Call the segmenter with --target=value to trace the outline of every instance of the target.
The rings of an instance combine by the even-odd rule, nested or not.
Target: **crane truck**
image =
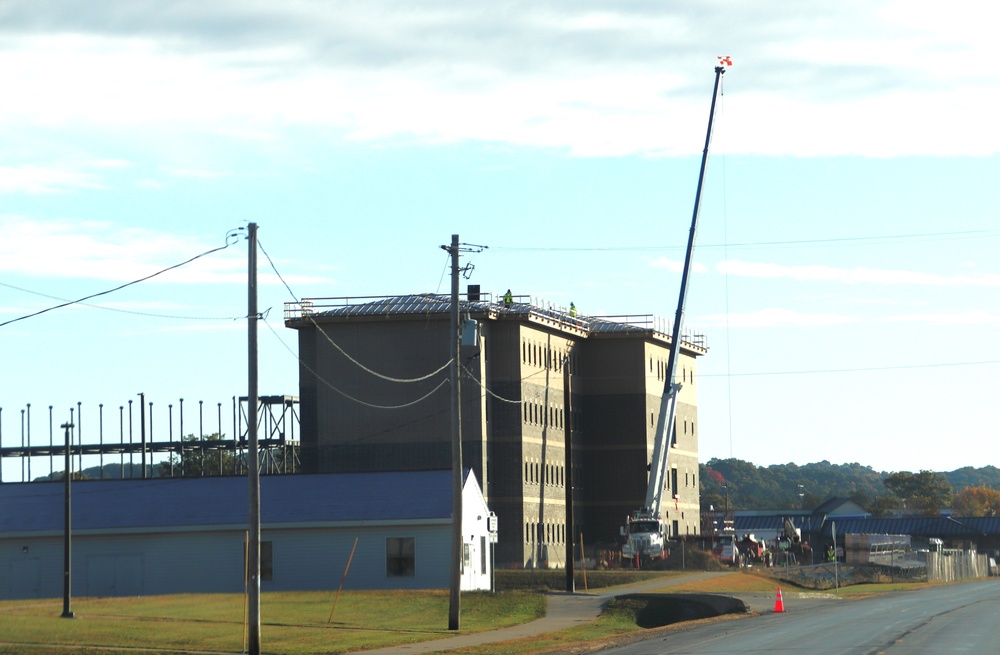
[[[682,329],[686,295],[696,234],[703,185],[706,169],[716,105],[721,79],[725,71],[725,65],[731,65],[730,57],[719,57],[719,65],[715,67],[715,78],[705,143],[702,157],[686,251],[677,306],[673,325],[665,379],[656,427],[644,506],[630,514],[620,533],[626,538],[622,550],[622,560],[636,562],[665,558],[668,554],[666,542],[670,535],[661,513],[668,456],[674,433],[677,396],[681,386],[675,379]],[[679,500],[677,490],[673,489],[675,500]]]

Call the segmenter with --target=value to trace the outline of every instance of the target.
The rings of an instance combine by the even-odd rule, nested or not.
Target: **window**
[[[386,577],[415,577],[415,539],[411,537],[387,537],[386,542]]]

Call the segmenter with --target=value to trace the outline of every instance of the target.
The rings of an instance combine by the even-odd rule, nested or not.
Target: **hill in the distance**
[[[888,496],[888,491],[882,482],[890,475],[857,463],[835,464],[825,461],[802,465],[791,463],[764,467],[736,459],[712,459],[700,466],[700,480],[702,508],[707,510],[711,506],[718,510],[728,507],[743,510],[766,509],[812,509],[832,497],[850,498],[863,507],[870,507],[877,498]],[[950,483],[955,493],[969,486],[985,486],[1000,490],[1000,469],[992,465],[981,468],[965,467],[949,472],[936,472]]]

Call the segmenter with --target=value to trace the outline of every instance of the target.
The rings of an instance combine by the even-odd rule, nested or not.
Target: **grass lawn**
[[[0,602],[0,653],[39,655],[76,652],[97,655],[116,652],[122,646],[138,653],[200,651],[239,653],[243,651],[244,619],[243,597],[239,595],[178,595],[130,598],[79,598],[72,603],[77,619],[62,619],[62,599]],[[454,636],[448,629],[449,592],[436,591],[343,592],[331,622],[332,592],[263,593],[261,600],[261,642],[265,653],[281,654],[341,653]],[[462,633],[474,632],[527,622],[544,614],[545,598],[537,593],[513,591],[495,594],[466,592],[462,596]]]
[[[77,653],[90,655],[121,654],[123,647],[135,654],[200,652],[243,653],[244,608],[242,595],[176,595],[172,596],[120,598],[79,598],[72,603],[77,619],[61,619],[62,599],[0,602],[0,654],[47,655]],[[263,652],[277,655],[292,654],[344,653],[455,636],[447,627],[449,596],[447,590],[433,591],[354,591],[342,593],[331,620],[333,592],[263,593],[261,603]],[[565,588],[565,574],[561,571],[517,571],[498,574],[499,593],[462,593],[462,633],[490,630],[530,621],[544,614],[546,598],[541,592]],[[567,647],[583,641],[601,641],[642,630],[635,619],[641,608],[629,603],[617,603],[594,622],[524,640],[492,644],[455,651],[467,655],[517,655]],[[668,585],[680,572],[624,571],[588,571],[587,588],[591,590],[662,578],[665,586],[648,593],[721,593],[774,592],[776,580],[759,574],[732,572],[713,578]],[[840,590],[841,597],[862,597],[925,585],[898,583],[852,586]],[[576,589],[583,591],[582,579],[578,576]]]

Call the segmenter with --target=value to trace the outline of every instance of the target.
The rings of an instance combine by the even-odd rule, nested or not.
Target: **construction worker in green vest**
[[[569,309],[569,314],[572,318],[577,316],[577,310],[575,304],[571,301]]]
[[[503,296],[504,304],[510,306],[513,301],[513,297],[510,289],[509,288]]]

